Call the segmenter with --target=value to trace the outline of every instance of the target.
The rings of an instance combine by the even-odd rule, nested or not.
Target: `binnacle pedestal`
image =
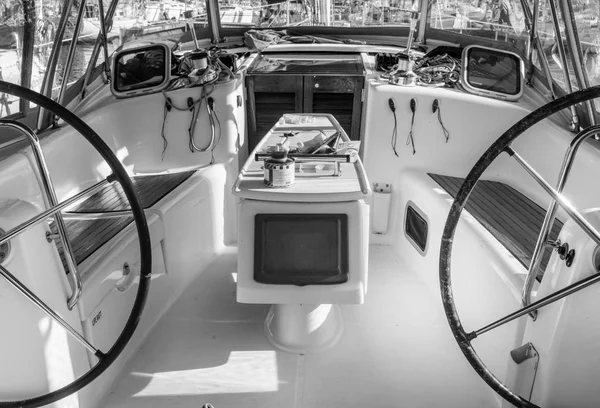
[[[335,345],[341,337],[344,329],[341,309],[339,305],[325,304],[316,305],[312,304],[274,304],[270,308],[264,324],[265,333],[270,343],[282,350],[299,354],[323,351]]]
[[[239,206],[237,302],[242,303],[272,304],[265,322],[265,333],[271,343],[282,350],[297,353],[318,352],[334,346],[342,336],[343,322],[340,304],[363,304],[367,288],[369,212],[365,199],[371,192],[362,164],[356,151],[337,149],[350,141],[333,116],[325,114],[301,114],[302,123],[286,123],[282,120],[272,128],[257,146],[242,169],[234,187],[234,193],[241,198]],[[281,140],[283,135],[293,133],[294,137],[290,141],[290,157],[294,159],[295,183],[290,187],[274,188],[266,182],[265,160]],[[330,144],[329,154],[295,154],[293,146],[307,143],[319,135],[335,143]]]

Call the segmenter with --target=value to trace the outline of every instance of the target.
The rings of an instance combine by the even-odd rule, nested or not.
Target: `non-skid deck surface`
[[[369,259],[369,286],[364,305],[340,305],[345,326],[341,339],[334,347],[321,353],[300,355],[284,352],[273,347],[265,337],[263,325],[269,306],[236,303],[236,252],[226,254],[205,269],[150,332],[138,353],[126,367],[100,407],[107,408],[199,408],[207,402],[219,408],[498,408],[499,404],[490,390],[465,360],[453,338],[444,315],[439,295],[431,292],[420,279],[424,271],[415,271],[390,247],[371,245]]]
[[[503,183],[498,182],[481,180],[477,184],[468,200],[465,208],[472,215],[528,269],[534,249],[547,211],[513,188]],[[434,174],[428,174],[436,182],[454,198],[455,198],[464,179]],[[538,276],[543,275],[551,254],[551,248],[547,247],[544,252]],[[552,228],[549,238],[554,241],[558,236],[563,224],[560,220],[556,219]]]
[[[130,216],[90,220],[64,219],[67,231],[77,264],[82,262],[99,248],[115,236],[134,220],[132,216]],[[136,193],[144,210],[150,208],[190,177],[194,171],[180,173],[132,177],[132,181]],[[70,210],[69,213],[106,213],[130,210],[126,197],[119,183],[111,183]],[[65,262],[64,252],[60,241],[57,245],[64,266]],[[56,228],[51,224],[52,231],[56,232]]]

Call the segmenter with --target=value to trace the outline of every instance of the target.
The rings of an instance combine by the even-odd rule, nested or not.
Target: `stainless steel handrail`
[[[540,266],[543,255],[543,251],[549,238],[549,234],[555,219],[557,207],[556,199],[551,198],[548,208],[532,257],[522,292],[522,300],[523,306],[527,306],[531,304],[531,293],[537,276],[537,272]],[[595,135],[600,133],[600,125],[595,125],[587,128],[579,133],[573,138],[567,151],[558,177],[556,192],[561,194],[565,185],[577,152],[579,148],[585,140]],[[529,312],[534,321],[537,317],[537,310]]]
[[[39,171],[43,189],[48,201],[49,207],[54,207],[59,204],[55,192],[41,147],[39,139],[33,130],[27,126],[19,122],[10,120],[0,120],[0,126],[3,126],[15,129],[25,135],[31,146],[36,163]],[[67,267],[72,283],[73,294],[67,299],[67,305],[69,310],[73,309],[80,297],[82,292],[82,284],[72,249],[68,238],[64,221],[59,210],[55,214],[55,221],[60,238],[63,245]],[[4,239],[8,234],[3,237]]]

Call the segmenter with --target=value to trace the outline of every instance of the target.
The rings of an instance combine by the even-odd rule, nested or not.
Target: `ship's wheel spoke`
[[[510,147],[506,148],[507,153],[519,163],[527,172],[565,211],[599,246],[600,244],[600,234],[579,212],[568,200],[548,183],[535,169]]]
[[[534,302],[527,306],[522,308],[475,331],[466,334],[466,337],[470,340],[474,339],[482,334],[499,327],[531,312],[553,303],[593,284],[600,281],[600,272],[598,272],[585,278]]]
[[[104,354],[90,343],[78,332],[54,311],[43,301],[29,289],[19,280],[4,267],[0,264],[0,275],[20,293],[41,310],[49,316],[68,332],[76,340],[87,349],[99,358],[102,358]]]

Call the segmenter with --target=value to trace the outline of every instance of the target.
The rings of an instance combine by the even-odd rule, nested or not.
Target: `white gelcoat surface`
[[[428,172],[463,178],[489,146],[508,128],[528,113],[524,103],[511,103],[459,92],[449,89],[395,86],[372,80],[366,83],[364,124],[363,161],[369,180],[373,183],[387,183],[392,185],[392,208],[399,196],[406,193],[397,187],[399,177],[406,171],[416,170],[422,173]],[[399,230],[398,218],[402,219],[402,212],[393,211],[390,217],[390,227],[385,234],[371,235],[371,243],[395,244],[394,236]],[[392,134],[394,126],[394,115],[387,104],[390,98],[394,98],[396,106],[397,132],[396,158],[391,146]],[[416,153],[404,143],[411,129],[412,114],[409,101],[414,98],[416,102],[414,125],[412,129]],[[450,139],[446,142],[437,114],[432,113],[432,104],[435,99],[439,101],[440,113],[444,126],[450,133]],[[494,112],[494,120],[490,120],[489,112]]]
[[[80,116],[117,152],[122,152],[121,162],[133,173],[151,173],[183,170],[208,166],[211,162],[211,151],[191,152],[189,146],[189,128],[193,113],[187,110],[180,111],[174,108],[165,115],[165,99],[161,93],[116,100],[107,89],[101,89],[89,95],[74,112]],[[207,91],[214,100],[214,111],[219,121],[215,126],[215,137],[218,141],[214,149],[215,162],[226,162],[236,157],[242,142],[245,129],[243,87],[243,79],[239,76],[232,80],[209,87]],[[203,99],[194,131],[195,143],[199,148],[205,148],[210,145],[211,129],[205,102]],[[171,91],[166,94],[177,107],[185,107],[189,97],[196,101],[201,97],[203,87]],[[164,140],[161,136],[163,125],[168,147],[164,148]],[[238,99],[242,103],[238,107]]]
[[[363,305],[342,305],[345,330],[339,343],[326,352],[308,355],[296,355],[273,349],[265,337],[262,326],[269,306],[241,304],[235,302],[235,283],[232,276],[236,269],[236,250],[220,258],[195,281],[157,325],[136,357],[127,367],[106,400],[105,407],[120,408],[198,407],[210,401],[216,408],[233,407],[361,407],[366,406],[389,407],[437,407],[476,408],[499,407],[497,400],[462,357],[447,326],[439,298],[433,297],[418,278],[418,271],[411,269],[388,247],[371,246],[370,251],[370,290]]]

